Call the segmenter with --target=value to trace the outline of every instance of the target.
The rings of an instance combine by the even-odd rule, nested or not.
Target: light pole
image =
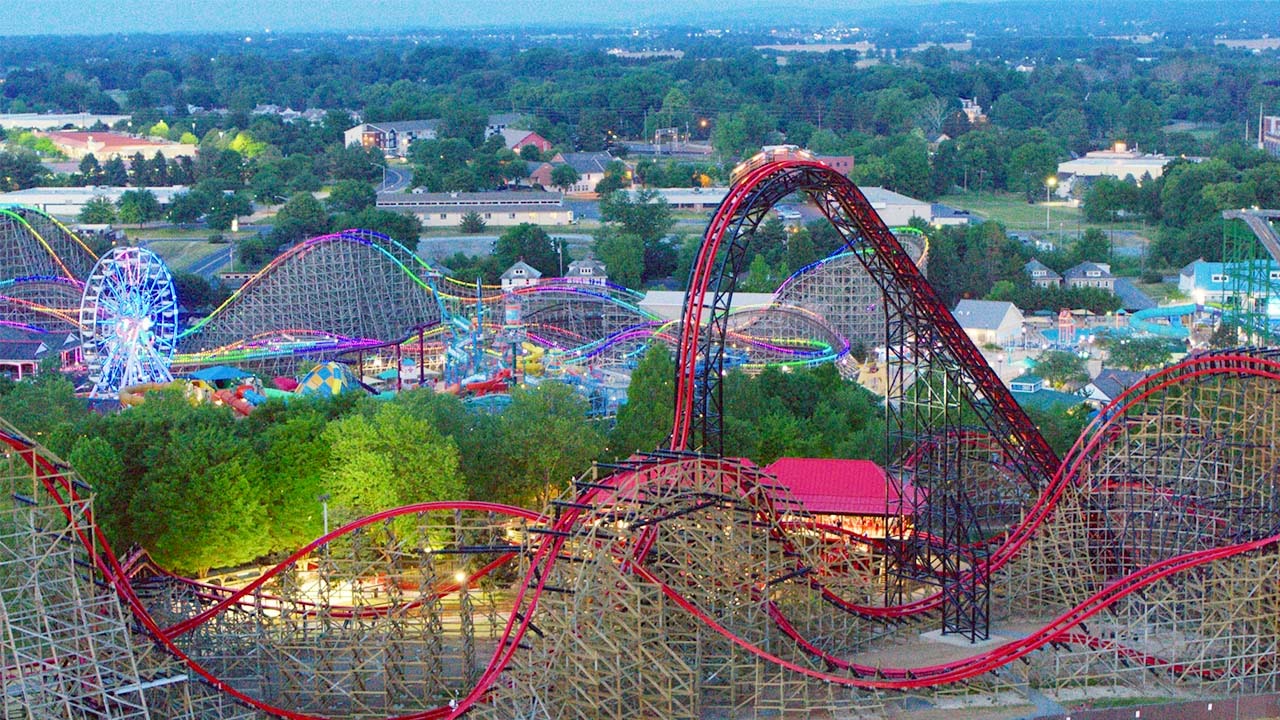
[[[1051,176],[1046,179],[1045,185],[1046,189],[1046,235],[1050,230],[1050,202],[1052,189],[1057,185],[1057,179],[1055,176]]]
[[[318,499],[322,506],[323,534],[327,536],[329,532],[329,525],[327,507],[327,503],[331,496],[327,493],[319,496]]]

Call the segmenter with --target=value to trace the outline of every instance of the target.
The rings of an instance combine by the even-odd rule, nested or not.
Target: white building
[[[1020,310],[1010,302],[965,299],[959,302],[953,312],[953,316],[970,337],[976,345],[1006,345],[1019,337],[1023,321],[1023,316]]]
[[[1089,152],[1083,157],[1060,163],[1058,167],[1058,174],[1061,179],[1056,193],[1065,196],[1070,194],[1077,179],[1091,179],[1105,176],[1121,180],[1131,178],[1135,181],[1140,181],[1146,176],[1154,179],[1161,176],[1166,165],[1175,159],[1161,154],[1148,154],[1128,149],[1124,143],[1117,143],[1112,149]]]
[[[380,193],[377,199],[377,208],[414,214],[425,227],[441,227],[458,226],[466,214],[474,212],[489,226],[509,226],[525,223],[544,225],[568,225],[574,222],[573,210],[564,205],[562,194],[554,192],[520,191],[496,191],[475,193],[456,192],[452,193]]]
[[[90,186],[88,187],[38,187],[4,193],[0,193],[0,205],[22,205],[35,208],[51,215],[63,218],[75,218],[88,202],[96,198],[103,198],[113,203],[117,203],[124,192],[141,188],[105,186]],[[168,206],[172,201],[173,197],[188,190],[186,186],[143,187],[154,195],[161,206]]]

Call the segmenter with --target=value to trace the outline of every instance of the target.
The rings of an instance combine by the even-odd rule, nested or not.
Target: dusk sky
[[[730,18],[752,8],[768,8],[777,13],[792,9],[799,13],[812,10],[860,9],[888,5],[920,4],[929,0],[736,0],[550,0],[370,0],[334,2],[330,0],[178,0],[119,0],[112,2],[77,0],[0,0],[0,35],[57,34],[96,34],[130,32],[244,32],[351,29],[356,30],[516,24],[609,23],[667,24]]]

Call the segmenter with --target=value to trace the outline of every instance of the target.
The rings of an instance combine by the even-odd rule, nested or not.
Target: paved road
[[[385,178],[383,184],[378,187],[376,191],[391,193],[405,192],[408,188],[412,180],[412,170],[404,166],[396,166],[388,165],[385,170]]]
[[[188,272],[199,275],[210,280],[225,265],[231,267],[231,257],[235,247],[234,243],[227,243],[223,248],[191,265]]]

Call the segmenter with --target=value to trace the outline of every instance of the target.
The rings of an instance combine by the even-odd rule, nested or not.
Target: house
[[[555,192],[520,191],[497,191],[491,192],[407,193],[379,193],[375,206],[381,209],[415,214],[424,227],[438,227],[457,226],[468,213],[477,213],[486,224],[492,226],[509,226],[524,223],[543,225],[568,225],[574,222],[573,210],[565,205],[563,194]]]
[[[358,145],[366,149],[375,147],[382,150],[386,156],[405,157],[411,143],[417,140],[426,140],[435,139],[441,122],[439,119],[369,123],[362,123],[344,132],[344,142],[347,146]]]
[[[542,273],[520,259],[501,274],[500,279],[503,292],[510,292],[517,288],[534,285],[542,277]]]
[[[1250,295],[1255,302],[1243,304],[1249,306],[1266,297],[1274,306],[1275,289],[1280,283],[1280,266],[1273,259],[1264,266],[1259,262],[1225,263],[1198,259],[1179,270],[1179,290],[1188,295],[1199,305],[1219,303],[1239,304],[1236,296]]]
[[[793,498],[818,524],[836,527],[871,538],[885,538],[887,522],[900,516],[912,516],[916,508],[924,502],[924,492],[910,485],[891,482],[886,471],[874,462],[866,460],[802,458],[782,457],[763,469],[777,480],[780,499]],[[787,504],[780,502],[779,507],[786,513]]]
[[[534,131],[505,128],[501,132],[506,148],[518,153],[523,147],[531,145],[537,148],[539,152],[546,152],[551,150],[553,144]]]
[[[1041,288],[1060,287],[1062,283],[1062,276],[1035,258],[1033,258],[1024,265],[1024,270],[1030,278],[1034,285]]]
[[[1105,368],[1083,389],[1086,401],[1099,407],[1105,406],[1131,387],[1143,380],[1148,374],[1142,372]]]
[[[953,312],[955,319],[970,337],[976,345],[1006,345],[1019,337],[1023,321],[1022,312],[1010,302],[963,299],[959,302]]]
[[[377,147],[390,157],[407,157],[410,145],[415,141],[436,139],[442,122],[438,117],[434,119],[362,123],[344,131],[344,145],[359,145],[365,148]],[[501,134],[522,117],[517,114],[499,114],[489,116],[486,126],[486,137]]]
[[[59,339],[64,340],[57,350],[65,365],[73,354],[78,356],[79,340],[78,335],[61,336],[13,327],[0,327],[0,373],[17,380],[37,374],[40,362],[54,350],[50,345],[57,346]]]
[[[982,107],[978,102],[976,98],[966,98],[960,97],[961,110],[966,116],[971,125],[976,125],[987,122],[988,119],[984,112]]]
[[[578,181],[565,189],[568,194],[594,193],[596,186],[605,177],[607,165],[618,159],[606,152],[578,152],[576,153],[558,153],[548,162],[541,165],[530,174],[530,181],[534,184],[539,184],[545,187],[554,187],[551,177],[554,167],[559,164],[568,164],[580,175]]]
[[[1097,288],[1105,290],[1109,293],[1114,293],[1115,276],[1111,274],[1109,264],[1085,261],[1063,272],[1063,286],[1067,288]]]
[[[159,151],[169,160],[179,157],[195,158],[198,146],[136,137],[125,134],[106,131],[35,131],[35,135],[49,139],[58,150],[72,160],[81,160],[91,153],[100,163],[115,157],[127,159],[139,153],[149,160]]]
[[[589,252],[581,259],[572,261],[565,275],[566,280],[582,283],[604,285],[607,281],[606,267]]]

